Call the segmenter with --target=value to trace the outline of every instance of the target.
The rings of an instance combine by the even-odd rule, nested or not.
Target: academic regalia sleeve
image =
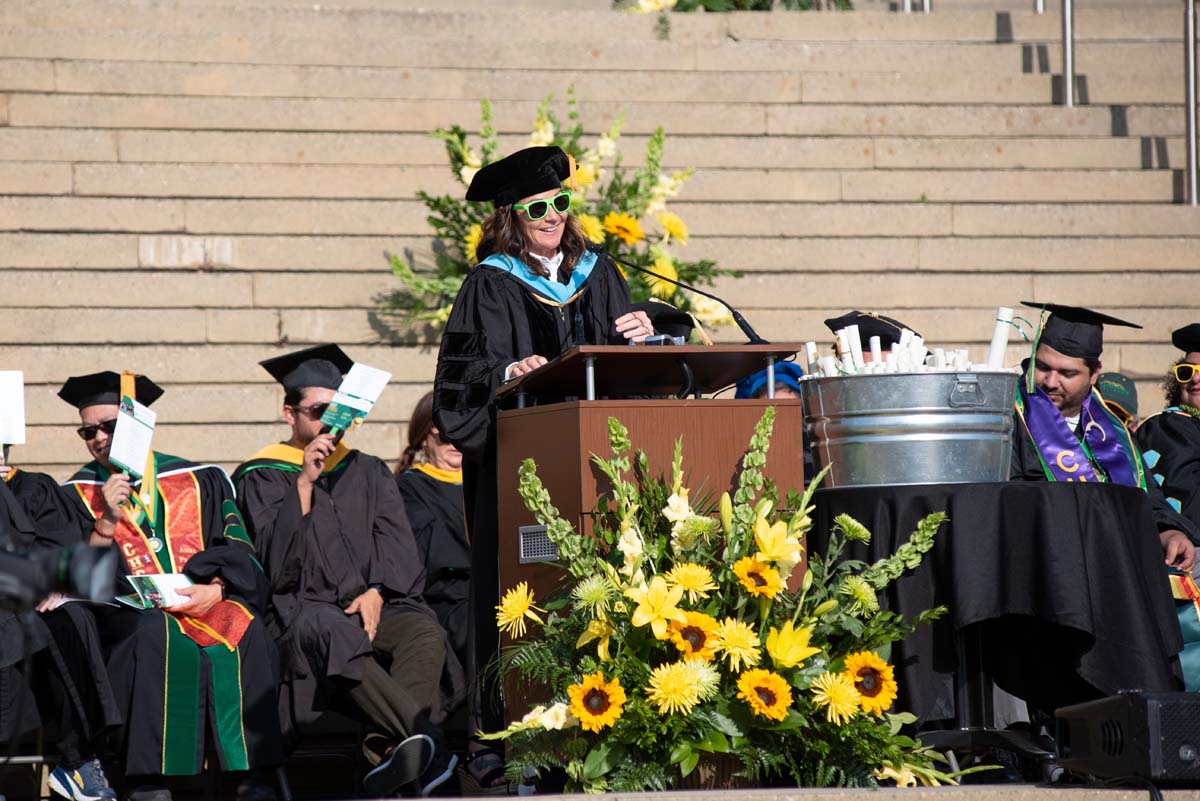
[[[242,473],[237,487],[239,504],[256,553],[275,595],[293,594],[299,591],[304,568],[305,540],[301,535],[306,524],[296,487],[297,473],[269,468],[259,468]]]
[[[631,311],[631,303],[628,285],[617,266],[603,249],[599,249],[597,263],[589,280],[593,285],[592,291],[597,292],[601,295],[600,302],[594,303],[593,308],[598,318],[595,323],[597,331],[605,331],[604,340],[592,344],[625,344],[625,337],[617,332],[615,322],[617,318]]]
[[[455,300],[441,340],[435,377],[434,416],[440,431],[470,459],[479,460],[491,423],[493,394],[504,378],[504,372],[511,363],[534,354],[522,351],[518,339],[529,327],[518,304],[513,303],[503,283],[509,279],[486,267],[476,267],[466,278]]]
[[[15,494],[32,522],[37,535],[33,547],[68,547],[87,540],[92,526],[92,519],[82,519],[77,508],[71,504],[67,493],[48,475],[22,471],[13,479],[16,485]]]
[[[1158,484],[1169,505],[1189,519],[1195,525],[1200,525],[1200,422],[1190,416],[1171,412],[1164,412],[1143,421],[1134,434],[1143,456],[1149,483]]]
[[[209,466],[196,470],[201,496],[204,549],[192,556],[184,567],[184,572],[199,583],[207,583],[218,576],[225,585],[227,595],[245,600],[259,612],[266,611],[269,601],[269,585],[255,554],[240,513],[234,501],[233,487],[228,477],[221,468]]]
[[[377,512],[373,520],[373,557],[368,569],[368,584],[383,586],[385,599],[420,599],[425,589],[425,564],[421,556],[406,515],[404,502],[393,476],[381,460],[375,459],[376,465],[369,479],[376,484],[377,500]]]
[[[410,471],[396,476],[396,483],[404,504],[405,513],[414,537],[423,564],[428,564],[430,543],[435,523],[433,512],[421,496],[416,479]]]

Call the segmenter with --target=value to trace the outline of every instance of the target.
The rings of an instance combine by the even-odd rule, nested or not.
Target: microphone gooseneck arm
[[[750,345],[769,344],[767,340],[760,337],[737,309],[721,298],[715,295],[678,280],[666,277],[646,268],[620,258],[607,251],[603,251],[616,263],[675,285],[717,302],[727,309],[737,325],[747,338]]]

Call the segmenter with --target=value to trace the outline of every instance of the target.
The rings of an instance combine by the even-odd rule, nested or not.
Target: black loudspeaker
[[[1161,693],[1123,692],[1118,695],[1056,710],[1056,739],[1061,765],[1070,770],[1103,778],[1138,776],[1154,783],[1200,785],[1200,693]]]

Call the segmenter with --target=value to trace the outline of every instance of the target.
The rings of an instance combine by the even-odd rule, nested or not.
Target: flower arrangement
[[[548,98],[539,106],[528,146],[558,145],[575,159],[577,189],[572,192],[571,210],[591,242],[603,245],[611,254],[653,271],[657,275],[699,285],[711,285],[718,276],[740,274],[720,269],[710,260],[687,261],[679,253],[689,242],[689,228],[681,217],[667,207],[694,172],[693,168],[667,173],[661,168],[665,137],[662,127],[657,128],[647,142],[643,165],[635,170],[626,169],[619,147],[623,114],[592,142],[586,145],[573,87],[567,88],[567,124],[563,124]],[[418,273],[413,263],[392,254],[389,258],[392,270],[405,287],[384,299],[388,312],[413,320],[425,321],[438,328],[445,323],[461,282],[475,263],[484,220],[492,211],[492,204],[467,201],[460,196],[435,196],[422,190],[418,195],[430,212],[427,219],[440,243],[432,270]],[[502,158],[489,100],[481,102],[480,144],[477,150],[459,125],[433,133],[445,142],[450,169],[465,189],[481,167]],[[685,291],[666,280],[621,268],[635,302],[655,298],[694,314],[704,325],[722,325],[730,321],[726,309],[708,299]]]
[[[889,711],[898,691],[888,646],[946,611],[941,606],[907,619],[879,608],[878,593],[922,561],[946,515],[930,514],[895,555],[871,564],[842,558],[847,540],[868,541],[871,532],[848,516],[839,517],[826,554],[804,560],[804,536],[811,527],[811,497],[823,474],[800,496],[790,491],[784,503],[763,474],[775,413],[769,407],[755,428],[734,495],[722,494],[715,517],[703,512],[683,482],[682,443],[676,442],[670,482],[650,477],[645,452],[633,453],[626,428],[609,418],[611,457],[592,459],[613,486],[591,536],[577,531],[559,515],[529,459],[520,468],[520,494],[557,547],[567,574],[563,590],[540,606],[524,584],[506,593],[498,609],[498,624],[516,643],[505,650],[501,665],[526,687],[539,688],[543,702],[491,738],[507,739],[510,778],[563,767],[572,790],[631,791],[677,787],[723,759],[739,782],[804,786],[945,783],[955,778],[937,767],[940,757],[900,731],[914,716]]]

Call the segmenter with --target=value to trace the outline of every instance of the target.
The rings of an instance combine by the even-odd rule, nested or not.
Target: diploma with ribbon
[[[343,379],[337,392],[321,418],[325,427],[338,438],[358,427],[372,409],[391,377],[391,373],[356,362]]]

